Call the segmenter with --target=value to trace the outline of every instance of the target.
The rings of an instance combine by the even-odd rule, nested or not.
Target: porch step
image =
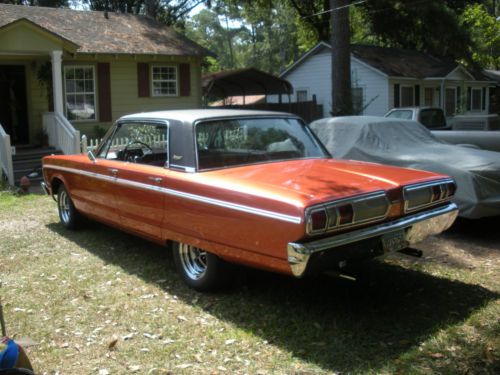
[[[16,186],[19,186],[20,179],[24,176],[27,176],[32,173],[36,172],[36,175],[29,177],[32,185],[37,185],[44,179],[41,171],[42,159],[44,156],[62,154],[62,152],[52,147],[24,147],[16,150],[16,155],[13,156],[14,182]]]

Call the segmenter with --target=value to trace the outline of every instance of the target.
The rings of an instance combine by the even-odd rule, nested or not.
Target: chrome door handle
[[[149,177],[148,176],[149,180],[155,181],[154,182],[158,183],[162,182],[162,178],[158,177]]]
[[[118,173],[118,169],[113,168],[109,168],[108,171],[111,172],[112,175],[116,175]]]

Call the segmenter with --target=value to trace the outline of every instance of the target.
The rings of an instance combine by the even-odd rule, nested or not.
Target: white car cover
[[[458,187],[455,200],[460,210],[460,216],[468,218],[477,218],[500,215],[500,153],[448,144],[435,138],[428,129],[415,121],[362,116],[319,119],[309,125],[334,158],[358,160],[437,172],[449,175],[455,179]]]

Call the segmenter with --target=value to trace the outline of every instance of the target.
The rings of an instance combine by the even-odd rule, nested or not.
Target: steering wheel
[[[124,159],[127,161],[132,162],[136,162],[138,158],[142,157],[147,153],[143,151],[143,147],[149,151],[148,153],[153,153],[153,151],[151,147],[147,144],[141,141],[137,140],[132,140],[134,141],[131,141],[126,145],[122,151]],[[137,150],[142,154],[139,155],[134,152],[128,150],[130,146],[135,145],[133,144],[137,144],[143,146]]]

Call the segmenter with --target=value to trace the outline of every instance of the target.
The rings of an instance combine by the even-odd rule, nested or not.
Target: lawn
[[[244,271],[228,290],[215,294],[201,294],[187,288],[177,276],[171,257],[166,249],[93,222],[80,231],[68,231],[59,224],[55,203],[49,197],[33,195],[20,197],[0,192],[0,290],[9,335],[15,338],[29,337],[38,344],[28,348],[28,354],[38,373],[53,374],[247,374],[490,374],[500,373],[500,240],[498,221],[460,222],[448,233],[428,240],[419,246],[425,255],[420,260],[397,254],[364,267],[357,281],[325,276],[301,280],[254,271]]]

